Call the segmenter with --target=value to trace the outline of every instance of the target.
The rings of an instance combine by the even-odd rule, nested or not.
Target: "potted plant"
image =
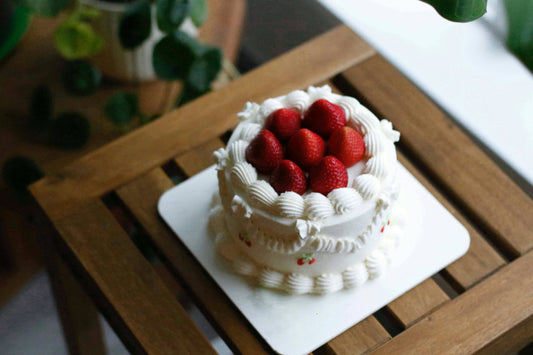
[[[196,96],[209,90],[210,85],[222,67],[222,54],[219,49],[202,44],[196,40],[198,29],[207,18],[207,0],[12,0],[19,5],[29,8],[32,13],[47,16],[55,16],[63,10],[69,10],[67,15],[55,32],[55,44],[62,56],[69,60],[86,58],[96,64],[105,75],[113,78],[132,81],[145,81],[159,78],[165,80],[184,80],[187,96]]]
[[[154,47],[165,35],[158,26],[157,15],[158,4],[147,1],[93,0],[79,0],[84,6],[98,12],[98,16],[91,19],[91,24],[97,34],[101,36],[106,45],[101,50],[90,58],[106,76],[125,81],[146,81],[155,80],[157,77],[152,65],[152,56]],[[183,19],[179,26],[180,30],[192,37],[197,37],[197,28],[189,17]],[[178,1],[186,5],[187,2]]]

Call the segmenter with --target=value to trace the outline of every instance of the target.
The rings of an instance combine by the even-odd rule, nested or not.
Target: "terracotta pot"
[[[121,16],[130,4],[108,2],[97,0],[78,0],[84,5],[98,9],[100,14],[97,18],[91,21],[92,26],[97,33],[104,38],[105,42],[103,50],[93,57],[88,59],[97,65],[104,75],[118,80],[134,82],[155,80],[157,78],[152,65],[152,58],[153,48],[158,41],[165,35],[158,29],[155,18],[155,7],[152,7],[152,28],[150,37],[134,50],[128,50],[123,48],[120,43],[118,35],[118,28]],[[194,37],[199,33],[197,29],[188,17],[179,29]]]

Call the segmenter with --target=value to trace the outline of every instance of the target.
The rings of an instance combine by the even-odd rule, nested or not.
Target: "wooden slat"
[[[500,254],[484,239],[481,236],[477,231],[473,232],[471,226],[466,225],[470,235],[470,246],[467,254],[445,268],[445,271],[459,288],[459,292],[471,287],[475,284],[495,271],[506,263]],[[455,217],[465,225],[461,220],[464,219]]]
[[[214,151],[224,146],[224,144],[218,137],[210,141],[175,158],[176,163],[180,166],[184,173],[188,176],[192,176],[198,173],[214,163],[213,154]]]
[[[157,209],[158,200],[162,193],[174,186],[162,170],[158,168],[115,190],[117,194],[148,233],[164,261],[175,275],[186,285],[185,289],[189,291],[197,304],[208,316],[230,347],[244,354],[249,353],[257,354],[266,353],[265,344],[258,340],[256,336],[250,329],[248,323],[211,278],[203,270],[194,257],[189,254],[184,245],[180,243],[170,229],[165,226],[158,216]],[[192,165],[187,167],[181,166],[185,170],[193,170]]]
[[[51,240],[46,240],[45,243],[50,243],[44,248],[46,251],[47,269],[57,311],[60,318],[63,332],[68,350],[70,355],[102,355],[106,353],[105,348],[102,329],[99,317],[99,313],[91,299],[82,289],[79,283],[72,274],[72,272],[61,258],[53,246]]]
[[[91,288],[97,304],[112,325],[132,352],[152,354],[214,354],[215,351],[153,269],[100,200],[92,200],[71,213],[65,218],[56,220],[54,224],[64,239],[64,245],[74,257],[66,260],[75,260],[71,266],[80,271],[89,286],[96,284],[98,288]]]
[[[382,57],[377,55],[343,73],[343,77],[355,88],[360,98],[370,106],[377,115],[391,120],[397,129],[402,133],[401,144],[432,176],[449,190],[449,194],[453,196],[474,219],[478,220],[483,229],[488,231],[508,252],[515,256],[519,255],[533,248],[533,219],[530,212],[533,211],[533,201],[478,147],[430,100],[426,97],[405,77]]]
[[[390,310],[405,328],[409,327],[419,319],[424,316],[443,303],[449,300],[449,298],[446,294],[437,284],[433,279],[428,279],[387,305]]]
[[[506,266],[490,277],[486,279],[452,301],[447,303],[430,315],[403,332],[376,350],[374,354],[426,354],[431,353],[438,349],[439,354],[470,354],[475,352],[489,349],[510,352],[533,340],[533,333],[523,331],[532,329],[533,317],[533,279],[530,274],[533,269],[533,252],[529,252]],[[508,332],[513,336],[509,339],[504,335]]]
[[[220,89],[204,96],[183,107],[164,116],[148,125],[114,141],[105,147],[89,154],[57,173],[47,177],[30,187],[39,202],[50,218],[56,219],[84,201],[101,195],[160,165],[171,158],[218,136],[238,122],[235,113],[240,111],[246,101],[259,101],[300,88],[325,79],[374,54],[373,50],[346,26],[340,26],[309,42],[295,49]]]
[[[456,285],[463,289],[467,289],[505,264],[505,260],[500,256],[470,223],[431,183],[420,171],[416,169],[413,165],[403,154],[399,153],[398,158],[401,164],[431,193],[468,231],[470,238],[470,246],[468,252],[458,260],[446,267],[446,271],[453,279]]]
[[[365,353],[388,341],[391,337],[387,331],[383,327],[372,315],[357,324],[347,331],[327,343],[326,348],[338,355],[352,355]]]

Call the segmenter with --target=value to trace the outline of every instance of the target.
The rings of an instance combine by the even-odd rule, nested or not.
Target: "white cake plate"
[[[218,188],[215,168],[211,167],[164,193],[159,201],[158,209],[161,216],[201,264],[274,351],[283,354],[307,354],[343,332],[440,270],[467,252],[470,240],[467,230],[404,168],[400,169],[403,182],[400,202],[407,211],[408,219],[404,238],[393,263],[386,274],[355,289],[345,290],[323,296],[315,295],[301,295],[295,296],[259,287],[251,281],[234,273],[229,263],[214,251],[214,239],[208,229],[208,214],[213,194]]]

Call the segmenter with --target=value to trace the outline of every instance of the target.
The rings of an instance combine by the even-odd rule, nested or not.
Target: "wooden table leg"
[[[81,286],[63,260],[53,246],[51,241],[47,239],[45,249],[47,266],[57,310],[59,315],[68,349],[71,355],[97,355],[106,353],[101,325],[98,315],[98,311],[90,298],[84,291]]]
[[[12,249],[9,242],[7,235],[7,228],[5,225],[4,219],[1,210],[0,213],[0,268],[6,271],[12,271],[15,267],[15,263]]]
[[[8,224],[11,219],[12,210],[19,210],[19,204],[14,199],[8,190],[4,187],[0,185],[0,268],[4,271],[13,271],[16,267],[15,255],[12,243],[9,237],[12,225]]]

